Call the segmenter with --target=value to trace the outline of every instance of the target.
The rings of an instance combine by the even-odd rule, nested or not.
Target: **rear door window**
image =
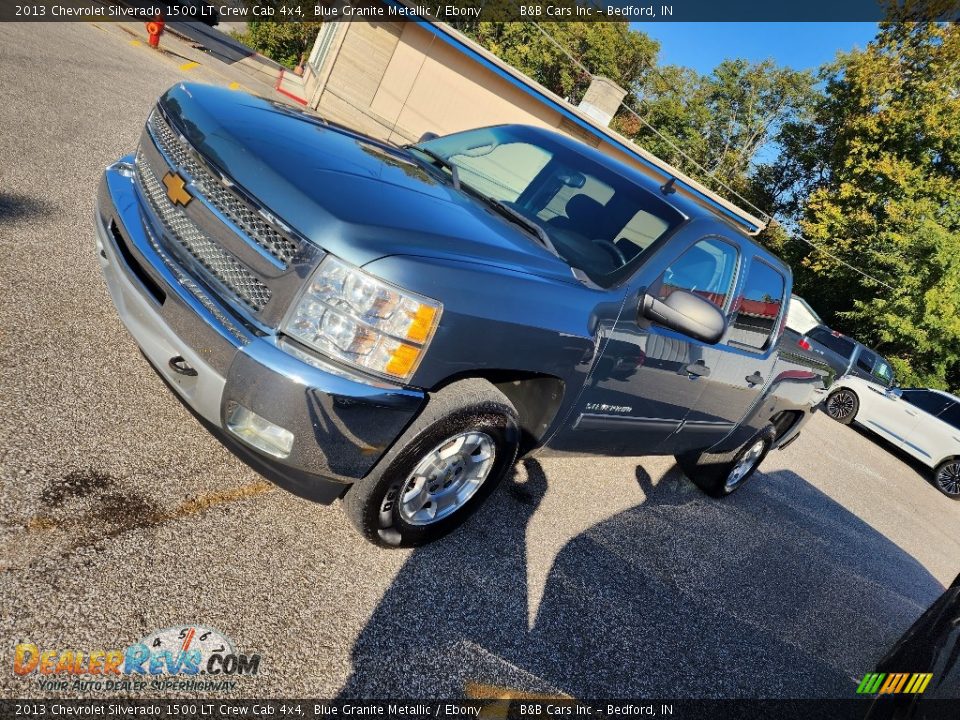
[[[853,340],[843,336],[834,334],[830,331],[824,328],[815,328],[808,333],[807,337],[817,342],[833,352],[848,360],[851,356],[856,346]]]
[[[953,401],[952,404],[944,411],[939,415],[939,419],[947,423],[956,429],[960,429],[960,405]]]
[[[764,349],[777,330],[777,324],[783,307],[786,284],[784,276],[770,265],[758,259],[753,259],[744,282],[743,288],[734,305],[735,314],[731,323],[729,338],[731,342],[754,349]]]
[[[937,415],[953,402],[950,399],[937,393],[921,389],[910,389],[902,391],[902,400],[932,415]]]

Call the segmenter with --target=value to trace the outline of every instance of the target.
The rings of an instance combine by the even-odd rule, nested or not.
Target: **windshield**
[[[573,267],[580,269],[598,284],[608,286],[619,280],[653,243],[681,223],[684,217],[655,194],[545,133],[525,126],[503,126],[468,131],[427,141],[416,146],[454,166],[461,186],[488,199],[502,203],[543,228],[557,254]]]

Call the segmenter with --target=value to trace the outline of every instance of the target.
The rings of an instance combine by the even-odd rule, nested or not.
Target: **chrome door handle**
[[[913,411],[909,410],[905,410],[906,413],[911,416],[917,416],[917,413]]]

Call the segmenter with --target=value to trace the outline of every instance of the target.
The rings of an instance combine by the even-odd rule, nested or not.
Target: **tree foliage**
[[[310,22],[288,21],[282,22],[260,21],[250,21],[247,32],[237,37],[240,41],[262,54],[291,69],[295,68],[302,56],[309,53],[322,25],[322,22]]]
[[[960,81],[960,26],[925,23],[885,23],[865,50],[843,54],[823,71],[824,90],[810,118],[784,124],[779,140],[783,150],[778,161],[758,172],[758,184],[809,240],[838,258],[795,244],[791,247],[799,292],[808,297],[829,322],[889,355],[905,384],[957,388],[960,383]]]
[[[811,73],[778,66],[770,60],[754,63],[741,59],[723,60],[709,75],[700,75],[688,68],[667,66],[644,77],[640,94],[642,118],[660,134],[629,115],[619,118],[619,127],[650,151],[707,182],[714,178],[742,195],[749,191],[754,160],[786,120],[804,114],[815,98]],[[684,154],[696,163],[693,169]]]
[[[659,49],[658,43],[642,33],[630,30],[627,22],[567,22],[549,24],[548,32],[557,43],[552,42],[534,23],[508,22],[463,22],[454,24],[461,31],[511,65],[557,94],[575,103],[579,102],[590,83],[591,76],[570,60],[564,49],[595,74],[607,77],[632,93],[638,80],[653,64]]]
[[[557,44],[594,74],[609,77],[626,90],[625,104],[639,111],[642,121],[623,107],[614,119],[612,127],[654,154],[718,190],[723,184],[744,195],[753,191],[750,177],[755,159],[787,119],[803,114],[814,99],[812,74],[778,66],[770,60],[755,64],[741,59],[725,60],[710,75],[702,75],[687,67],[657,65],[658,43],[625,22],[569,22],[548,24],[547,29],[554,43],[534,23],[460,22],[456,27],[499,57],[559,95],[577,104],[592,79]]]

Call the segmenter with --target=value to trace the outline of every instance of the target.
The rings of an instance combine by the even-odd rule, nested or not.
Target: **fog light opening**
[[[238,404],[232,404],[228,414],[226,423],[229,430],[249,444],[265,453],[278,458],[285,458],[289,456],[293,446],[294,436],[290,431],[269,421],[243,406]]]

